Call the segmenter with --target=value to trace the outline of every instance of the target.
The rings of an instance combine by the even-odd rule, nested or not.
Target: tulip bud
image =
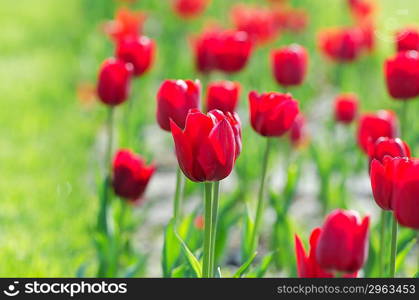
[[[100,100],[104,103],[108,105],[113,106],[120,104],[125,101],[128,97],[130,89],[130,82],[133,68],[131,64],[128,64],[121,60],[110,58],[103,62],[99,73],[97,87],[97,92]]]
[[[396,138],[398,130],[397,123],[397,119],[394,112],[386,110],[381,110],[377,112],[365,114],[360,118],[358,127],[357,136],[358,143],[362,150],[366,153],[368,153],[368,149],[381,137]]]
[[[226,81],[220,81],[218,82],[214,82],[209,84],[207,91],[207,111],[210,111],[216,109],[220,110],[224,112],[234,112],[236,108],[239,98],[240,84],[236,82]]]
[[[149,68],[153,60],[154,56],[155,48],[155,44],[152,40],[145,36],[140,37],[132,38],[125,39],[119,42],[117,46],[116,52],[116,56],[120,59],[124,61],[133,65],[134,71],[134,76],[139,76],[145,73]]]
[[[415,28],[406,28],[402,30],[401,30],[396,33],[396,41],[397,51],[400,52],[412,50],[419,51],[419,30]]]
[[[388,92],[395,99],[405,100],[414,98],[419,96],[419,52],[411,50],[411,51],[400,52],[394,57],[387,60],[385,64],[385,74]]]
[[[405,158],[394,159],[394,174],[393,199],[392,197],[394,214],[399,224],[419,231],[419,192],[418,188],[419,184],[419,161],[416,157],[411,159]]]
[[[380,137],[376,142],[369,147],[368,151],[368,155],[370,158],[370,160],[374,159],[378,160],[382,163],[385,156],[396,157],[410,157],[410,149],[408,145],[403,141],[399,138]]]
[[[392,197],[394,180],[394,168],[393,157],[387,156],[381,161],[374,159],[372,160],[370,170],[370,174],[371,186],[375,202],[383,209],[386,210],[392,210],[393,207],[392,202]]]
[[[129,150],[122,149],[116,153],[113,163],[113,173],[112,184],[115,194],[122,198],[135,202],[141,200],[150,179],[155,171],[155,167],[153,165],[147,166],[144,161],[140,156],[136,155]]]
[[[358,111],[358,100],[356,95],[354,94],[342,94],[338,96],[337,96],[334,103],[334,110],[335,118],[336,122],[340,122],[345,124],[349,124],[350,123],[354,120],[357,115]]]
[[[319,42],[320,48],[325,56],[332,60],[340,63],[351,62],[355,60],[359,57],[361,53],[363,40],[362,33],[359,29],[351,28],[336,28],[321,32],[319,36]]]
[[[353,211],[336,210],[329,214],[322,228],[319,238],[316,253],[316,257],[320,267],[326,270],[331,270],[350,273],[358,271],[362,268],[368,253],[369,217],[361,219],[357,213]]]
[[[286,87],[288,86],[299,85],[303,82],[306,73],[307,67],[308,58],[306,50],[302,47],[294,44],[294,45],[284,47],[278,50],[272,52],[272,60],[273,72],[276,79],[279,84]]]
[[[181,18],[188,19],[196,17],[200,15],[206,8],[209,2],[209,0],[172,0],[173,4],[173,8],[176,14],[178,14]]]
[[[171,121],[171,128],[176,150],[176,154],[180,168],[187,177],[193,181],[199,182],[208,181],[218,181],[223,179],[231,173],[236,158],[236,140],[234,132],[228,118],[220,118],[221,111],[215,111],[219,116],[214,115],[214,110],[205,115],[196,109],[191,109],[187,117],[185,128],[183,131],[175,122]]]
[[[198,108],[200,93],[200,85],[199,81],[183,80],[166,80],[161,85],[157,95],[157,120],[159,125],[163,130],[170,131],[170,120],[176,123],[182,130],[185,126],[186,117],[190,109]]]
[[[292,98],[291,94],[284,94],[273,92],[258,94],[254,91],[249,93],[250,115],[251,124],[254,130],[263,136],[271,137],[274,136],[280,136],[287,132],[291,127],[295,119],[299,112],[298,103],[295,99]]]

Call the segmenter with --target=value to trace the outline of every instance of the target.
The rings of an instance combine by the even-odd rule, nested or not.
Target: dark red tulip
[[[104,29],[107,34],[116,42],[123,40],[127,38],[135,38],[142,34],[142,27],[146,17],[142,12],[138,11],[133,11],[125,7],[121,7],[123,8],[118,9],[116,13],[115,19],[106,23]]]
[[[208,85],[207,94],[207,111],[212,111],[210,110],[216,109],[220,110],[224,112],[234,112],[238,103],[240,90],[240,85],[238,82],[226,81],[220,81],[216,82],[213,82]]]
[[[399,224],[417,230],[419,229],[419,161],[417,158],[406,159],[408,158],[396,158],[395,161],[393,193],[393,199],[392,197],[394,214]]]
[[[177,14],[181,17],[185,19],[188,19],[197,17],[202,14],[204,10],[205,10],[209,2],[209,0],[172,0],[173,4],[173,8],[176,13]]]
[[[303,47],[299,45],[294,44],[290,46],[286,46],[272,52],[272,62],[273,72],[276,79],[279,84],[286,87],[289,86],[300,85],[304,80],[307,68],[308,58],[307,51]]]
[[[263,136],[271,137],[272,136],[281,136],[289,130],[293,124],[295,119],[299,112],[298,103],[295,99],[292,98],[291,94],[284,94],[273,92],[258,94],[254,91],[249,93],[250,115],[251,124],[254,130]]]
[[[290,135],[289,135],[291,142],[293,146],[297,147],[301,145],[306,141],[305,126],[305,119],[302,114],[299,114],[295,119],[290,129]]]
[[[394,180],[394,162],[393,157],[389,156],[385,156],[382,160],[373,159],[371,162],[370,171],[370,176],[371,186],[375,202],[383,209],[386,210],[393,210],[393,205],[392,200]]]
[[[119,59],[123,60],[132,64],[134,69],[134,75],[139,76],[143,74],[148,70],[154,59],[155,45],[154,41],[145,36],[140,36],[142,37],[128,38],[123,40],[118,43],[116,51],[116,55]]]
[[[380,137],[384,137],[393,138],[397,137],[398,130],[397,123],[397,119],[394,112],[386,110],[381,110],[374,113],[369,113],[365,114],[360,118],[358,127],[357,136],[358,143],[362,150],[368,155],[368,150]]]
[[[419,51],[419,30],[415,28],[406,28],[401,30],[396,33],[396,41],[397,51],[399,52],[413,50]]]
[[[333,61],[339,62],[340,63],[351,62],[357,59],[360,55],[363,48],[362,46],[363,40],[362,33],[359,29],[355,28],[334,28],[332,29],[326,30],[320,33],[319,38],[319,44],[320,48],[325,56]]]
[[[232,73],[240,71],[245,67],[249,59],[252,49],[252,43],[247,33],[243,31],[226,30],[219,33],[215,44],[213,48],[213,52],[216,65],[216,68],[221,71],[228,73]]]
[[[419,96],[419,52],[411,50],[411,51],[400,52],[394,57],[387,60],[385,64],[385,74],[388,93],[395,99],[405,100],[414,98]]]
[[[316,253],[317,261],[322,269],[350,273],[359,271],[362,267],[364,263],[368,253],[369,218],[368,216],[361,220],[359,216],[356,212],[348,210],[342,210],[338,209],[328,215],[321,231],[318,241]]]
[[[270,9],[266,9],[259,7],[249,6],[240,4],[233,7],[232,12],[232,19],[236,29],[240,31],[246,32],[254,43],[261,44],[272,41],[276,36],[278,32],[273,13]]]
[[[103,62],[99,72],[97,87],[97,92],[100,100],[104,103],[108,105],[113,106],[117,105],[127,100],[129,94],[130,88],[130,84],[132,73],[133,68],[131,64],[118,59],[113,58],[109,58]]]
[[[216,69],[216,61],[214,55],[214,47],[216,46],[218,39],[218,29],[212,28],[205,30],[201,35],[196,37],[192,39],[192,44],[194,52],[195,58],[195,65],[197,70],[202,73],[207,73]]]
[[[321,233],[321,228],[315,228],[312,232],[310,236],[310,246],[308,255],[307,255],[302,242],[298,235],[295,235],[295,247],[297,263],[297,270],[299,278],[327,278],[334,277],[333,274],[321,268],[317,261],[316,253],[319,237]],[[357,272],[354,273],[346,274],[343,276],[346,278],[357,277]]]
[[[383,162],[384,156],[397,157],[410,157],[410,149],[408,145],[403,141],[399,138],[380,137],[375,143],[370,146],[368,150],[368,154],[371,160],[375,159]]]
[[[150,179],[155,171],[154,165],[147,166],[142,158],[129,150],[121,149],[116,153],[113,163],[113,173],[112,184],[115,194],[123,198],[133,202],[140,201],[145,191]]]
[[[236,157],[236,143],[234,133],[229,121],[226,117],[219,120],[219,116],[215,116],[213,112],[210,112],[206,115],[195,109],[191,109],[187,117],[185,128],[183,131],[175,122],[171,121],[171,129],[176,149],[176,154],[179,165],[185,175],[190,179],[197,182],[210,181],[218,181],[223,179],[231,173]],[[216,114],[223,114],[219,110]]]
[[[336,97],[334,104],[334,110],[335,120],[342,123],[347,124],[351,123],[356,117],[358,112],[358,99],[356,95],[351,93],[347,93],[345,94],[341,94]]]
[[[170,131],[170,120],[176,123],[182,130],[185,126],[186,117],[190,109],[198,108],[200,93],[200,85],[199,81],[183,80],[165,80],[160,87],[157,96],[157,120],[159,125],[163,130]]]

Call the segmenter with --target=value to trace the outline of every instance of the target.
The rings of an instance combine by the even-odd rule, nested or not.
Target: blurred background
[[[71,1],[39,0],[0,1],[0,272],[0,276],[77,276],[84,268],[83,275],[93,275],[88,271],[96,251],[91,238],[98,208],[97,194],[103,151],[105,108],[95,100],[94,87],[98,70],[102,61],[113,54],[113,45],[103,32],[104,23],[113,18],[117,7],[125,3],[111,0],[75,0]],[[168,0],[140,0],[130,5],[134,9],[143,11],[148,16],[144,26],[144,33],[157,41],[157,53],[155,63],[149,73],[133,83],[134,97],[138,100],[135,113],[138,124],[143,129],[131,147],[159,165],[159,171],[151,183],[144,204],[136,209],[136,217],[140,223],[134,244],[148,259],[147,276],[162,276],[159,262],[163,237],[163,228],[168,222],[171,212],[171,195],[174,188],[175,161],[170,134],[160,131],[155,122],[155,95],[162,80],[169,78],[191,79],[200,77],[195,70],[189,37],[202,31],[206,24],[215,22],[227,28],[232,26],[230,14],[231,7],[238,3],[255,4],[268,7],[270,1],[254,0],[212,0],[201,18],[185,21],[174,14]],[[295,42],[309,49],[310,66],[306,83],[291,93],[300,101],[302,110],[307,114],[311,141],[320,141],[322,155],[327,156],[332,150],[329,137],[324,133],[330,121],[334,91],[328,80],[334,70],[317,49],[316,35],[320,28],[345,25],[351,22],[345,0],[294,0],[290,2],[293,7],[304,9],[310,18],[307,27],[302,33],[281,32],[275,40],[256,49],[243,72],[227,77],[242,84],[240,116],[247,125],[247,95],[250,90],[265,91],[281,91],[272,76],[269,54],[272,49]],[[341,80],[343,91],[359,93],[361,111],[400,107],[386,93],[382,68],[384,60],[394,53],[394,31],[408,24],[417,23],[419,12],[419,2],[410,0],[379,0],[375,33],[377,43],[374,52],[347,66]],[[317,183],[315,167],[308,162],[302,171],[305,179],[300,182],[297,203],[291,210],[305,235],[322,219],[312,208],[309,199],[315,197]],[[347,186],[348,198],[369,203],[364,205],[353,203],[349,207],[375,215],[378,211],[371,198],[365,162],[358,150],[352,158],[359,167],[358,179]],[[258,136],[250,130],[245,130],[244,141],[254,141],[250,150],[243,149],[243,161],[238,163],[238,168],[255,169],[250,178],[258,178]],[[279,166],[273,174],[273,187],[283,185],[284,173]],[[233,191],[238,185],[234,176],[225,186],[226,191]],[[410,136],[415,137],[419,132],[419,126],[412,122]],[[417,152],[418,140],[414,138],[410,139],[413,155]],[[227,79],[226,75],[215,73],[210,79]],[[291,148],[279,146],[279,152],[288,153]],[[410,106],[411,111],[419,110],[417,101]],[[124,138],[120,135],[119,140],[122,146]]]

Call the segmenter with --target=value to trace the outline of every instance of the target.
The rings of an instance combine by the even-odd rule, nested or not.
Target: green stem
[[[212,229],[212,182],[205,182],[205,196],[204,200],[205,204],[204,213],[204,236],[203,255],[202,276],[205,278],[211,278],[211,268],[212,264],[211,257],[211,251]]]
[[[395,277],[396,253],[397,255],[397,234],[398,228],[397,221],[393,215],[392,222],[392,227],[391,244],[390,263],[390,277],[393,278]]]
[[[386,253],[385,249],[386,236],[385,238],[386,228],[387,224],[386,223],[387,218],[386,217],[386,212],[385,210],[381,210],[380,221],[380,246],[378,258],[379,260],[379,275],[380,277],[384,277],[385,272],[384,261],[385,253]]]
[[[176,184],[174,201],[173,208],[174,223],[177,225],[179,217],[180,217],[181,209],[181,205],[183,193],[183,178],[182,173],[180,167],[177,168],[176,177]]]
[[[211,226],[212,226],[211,232],[212,230],[211,239],[211,265],[212,263],[211,270],[211,277],[215,274],[216,266],[215,254],[216,244],[217,221],[218,214],[219,198],[219,190],[220,182],[216,180],[213,184],[213,188],[212,215],[212,222]]]
[[[267,142],[265,151],[262,163],[262,170],[260,186],[258,195],[258,199],[253,231],[252,232],[250,248],[252,250],[247,254],[250,255],[256,250],[257,246],[257,238],[259,233],[259,229],[263,213],[264,204],[263,202],[265,185],[267,169],[269,157],[269,154],[271,146],[271,142],[270,138],[267,138]]]
[[[401,131],[400,136],[406,141],[408,141],[407,136],[406,126],[407,124],[407,114],[408,100],[404,100],[402,105],[400,117],[400,127]]]

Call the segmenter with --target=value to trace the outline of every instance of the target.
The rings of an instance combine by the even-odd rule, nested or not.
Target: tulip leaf
[[[254,252],[250,257],[236,272],[233,276],[233,278],[241,278],[244,274],[247,271],[254,260],[257,254],[257,252]]]
[[[396,258],[396,272],[398,272],[404,261],[407,255],[414,246],[416,242],[416,239],[413,239],[399,252]]]
[[[168,224],[165,231],[164,240],[162,259],[163,276],[167,278],[167,277],[171,277],[171,272],[179,258],[181,249],[179,244],[175,236],[173,220],[171,220]]]
[[[243,260],[248,258],[251,254],[252,248],[253,248],[252,241],[252,235],[254,228],[254,224],[253,220],[250,215],[250,210],[246,205],[246,213],[244,217],[245,218],[244,223],[243,233],[242,240],[242,250],[241,248],[242,254],[242,258]]]
[[[181,244],[188,261],[195,273],[196,277],[201,278],[202,278],[202,266],[198,259],[197,259],[177,232],[175,230],[175,234],[178,240]]]

